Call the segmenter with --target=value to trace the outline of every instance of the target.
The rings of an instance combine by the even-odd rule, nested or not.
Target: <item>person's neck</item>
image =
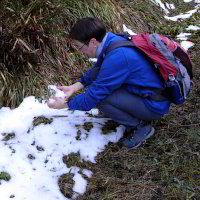
[[[100,55],[102,51],[106,40],[108,35],[108,34],[107,32],[99,46],[97,47],[96,52],[96,57],[97,59]]]

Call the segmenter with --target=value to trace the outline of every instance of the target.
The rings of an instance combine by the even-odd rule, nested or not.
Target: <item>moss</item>
[[[80,136],[81,138],[81,130],[77,130],[77,133],[76,140],[80,141],[81,140]]]
[[[90,132],[90,131],[93,127],[93,123],[91,122],[86,122],[82,125],[74,125],[78,128],[82,128],[88,132]]]
[[[75,166],[80,168],[81,169],[91,169],[94,164],[88,161],[85,161],[81,159],[79,151],[78,153],[72,153],[63,157],[63,162],[66,164],[68,168]]]
[[[63,157],[63,161],[67,166],[69,168],[73,166],[77,166],[77,165],[80,161],[80,153],[72,153],[68,155]]]
[[[6,172],[0,172],[0,182],[1,180],[8,181],[11,179],[11,178],[10,174]]]
[[[108,120],[102,128],[102,132],[103,134],[107,134],[111,132],[116,132],[117,131],[116,128],[120,125],[118,123],[112,120]]]
[[[7,133],[9,134],[4,133],[3,136],[4,134],[4,139],[3,137],[2,141],[8,141],[15,138],[16,137],[15,133]]]
[[[51,124],[53,122],[53,118],[50,118],[50,119],[43,116],[38,116],[40,117],[34,117],[33,122],[32,123],[34,127],[39,126],[41,124],[46,124],[44,125],[48,124]]]
[[[41,146],[36,146],[36,149],[39,151],[44,151],[44,148]]]
[[[93,126],[92,122],[86,122],[83,124],[83,128],[88,132],[90,132],[90,131],[93,127]]]
[[[90,131],[93,127],[93,123],[91,122],[86,122],[82,125],[75,125],[78,130],[77,129],[77,133],[76,140],[82,140],[80,139],[81,133],[80,127],[81,128],[82,128],[88,132],[85,133],[86,137],[87,138]]]
[[[30,154],[26,157],[31,160],[35,160],[36,159],[35,156],[34,156],[31,154]]]

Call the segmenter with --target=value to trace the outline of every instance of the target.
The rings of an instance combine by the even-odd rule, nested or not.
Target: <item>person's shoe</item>
[[[155,129],[150,125],[139,125],[132,133],[128,138],[126,138],[122,141],[121,142],[121,146],[126,147],[130,149],[135,149],[139,147],[145,140],[149,138],[155,133]]]

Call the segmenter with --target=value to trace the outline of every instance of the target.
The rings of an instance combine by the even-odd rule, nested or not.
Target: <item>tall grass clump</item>
[[[152,12],[148,13],[149,8],[155,9],[155,5],[150,2],[150,7],[146,6],[147,2],[131,1],[126,5],[126,1],[110,0],[98,0],[94,1],[88,0],[51,0],[47,1],[41,0],[2,0],[0,7],[1,11],[0,16],[0,84],[1,88],[0,93],[0,106],[8,106],[15,107],[22,101],[24,97],[31,95],[38,96],[44,95],[48,84],[70,84],[82,74],[84,70],[88,67],[89,63],[85,61],[84,57],[75,51],[70,45],[67,36],[71,26],[80,18],[88,16],[100,17],[106,24],[109,30],[116,32],[121,32],[123,23],[137,32],[142,30],[147,31],[151,23],[145,24],[148,15],[154,17],[159,15]]]

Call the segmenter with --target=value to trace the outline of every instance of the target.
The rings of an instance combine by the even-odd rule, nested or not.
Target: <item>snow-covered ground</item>
[[[33,97],[26,97],[18,108],[12,110],[5,107],[0,109],[0,172],[5,172],[9,173],[11,177],[10,181],[0,181],[0,200],[7,200],[12,197],[16,200],[36,200],[40,199],[57,200],[62,200],[66,199],[59,190],[58,183],[58,179],[61,175],[70,172],[75,174],[74,179],[75,183],[73,190],[77,193],[82,194],[86,191],[87,181],[81,175],[77,167],[68,168],[62,161],[63,155],[68,155],[73,152],[75,153],[79,152],[82,160],[89,161],[95,163],[95,158],[98,153],[102,151],[109,142],[117,142],[122,136],[124,130],[124,126],[119,126],[116,132],[104,135],[101,130],[104,123],[109,119],[95,118],[90,116],[98,114],[98,110],[93,110],[88,113],[77,111],[73,112],[66,109],[61,110],[49,109],[46,103],[41,103]],[[35,127],[32,122],[39,116],[46,116],[48,124],[42,123]],[[91,122],[93,127],[88,133],[82,126],[87,122]],[[91,176],[93,173],[85,169],[84,172],[86,176]],[[80,138],[77,139],[77,130]]]

